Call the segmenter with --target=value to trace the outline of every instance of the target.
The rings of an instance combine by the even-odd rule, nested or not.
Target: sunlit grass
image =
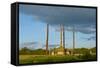
[[[62,55],[54,55],[56,56],[48,55],[49,56],[45,55],[20,55],[19,58],[19,64],[30,64],[34,63],[32,64],[37,63],[47,63],[60,62],[68,62],[77,61],[90,60],[95,60],[96,58],[96,56],[95,55],[91,57],[92,56],[87,56],[88,55],[84,56],[75,56],[69,55],[71,56],[66,55],[60,56]],[[91,58],[89,59],[88,59],[89,58]],[[86,56],[87,58],[88,57],[87,59]]]

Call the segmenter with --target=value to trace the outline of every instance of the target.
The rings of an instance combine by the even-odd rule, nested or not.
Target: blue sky
[[[32,49],[39,48],[45,48],[46,31],[46,25],[47,23],[51,24],[49,26],[49,47],[57,47],[60,43],[60,32],[56,30],[59,29],[59,24],[63,24],[65,28],[66,32],[65,30],[65,45],[66,43],[65,47],[68,48],[72,48],[72,27],[75,26],[76,40],[76,47],[81,48],[81,47],[85,47],[89,48],[97,46],[94,44],[96,43],[95,40],[95,36],[96,32],[94,31],[96,31],[95,27],[96,21],[95,23],[96,14],[95,16],[96,12],[95,9],[81,8],[76,8],[56,7],[44,6],[28,5],[20,5],[19,8],[19,40],[20,44],[19,46],[20,48],[25,47],[34,48]],[[26,43],[31,43],[30,45]]]

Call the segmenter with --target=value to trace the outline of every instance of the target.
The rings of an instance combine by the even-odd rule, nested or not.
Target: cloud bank
[[[33,18],[37,19],[37,20],[42,22],[47,23],[53,26],[58,26],[56,25],[62,24],[64,25],[66,29],[71,30],[72,30],[73,26],[75,27],[75,31],[81,32],[86,34],[95,33],[96,31],[96,10],[93,8],[83,8],[67,7],[61,7],[47,6],[31,5],[21,5],[19,6],[20,12],[21,13],[29,15],[32,15],[33,17]]]

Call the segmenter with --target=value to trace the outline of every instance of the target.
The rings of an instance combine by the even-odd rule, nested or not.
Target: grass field
[[[19,64],[30,64],[34,63],[32,64],[43,63],[47,63],[60,62],[67,62],[78,61],[91,60],[96,60],[96,56],[95,55],[89,56],[85,55],[87,56],[75,56],[69,55],[71,56],[65,55],[61,56],[61,55],[52,56],[50,55],[46,56],[48,55],[19,55]]]

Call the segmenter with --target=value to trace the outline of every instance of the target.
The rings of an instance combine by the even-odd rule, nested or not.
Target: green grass
[[[19,58],[19,63],[22,64],[30,64],[34,63],[32,64],[37,63],[43,63],[56,62],[65,62],[78,61],[87,60],[85,59],[91,60],[95,60],[96,58],[94,55],[93,57],[89,56],[85,55],[87,56],[71,56],[73,55],[67,56],[68,55],[61,56],[59,55],[55,56],[51,56],[47,55],[49,56],[43,55],[20,55]],[[87,59],[90,58],[92,59]],[[87,57],[89,58],[86,58]]]

